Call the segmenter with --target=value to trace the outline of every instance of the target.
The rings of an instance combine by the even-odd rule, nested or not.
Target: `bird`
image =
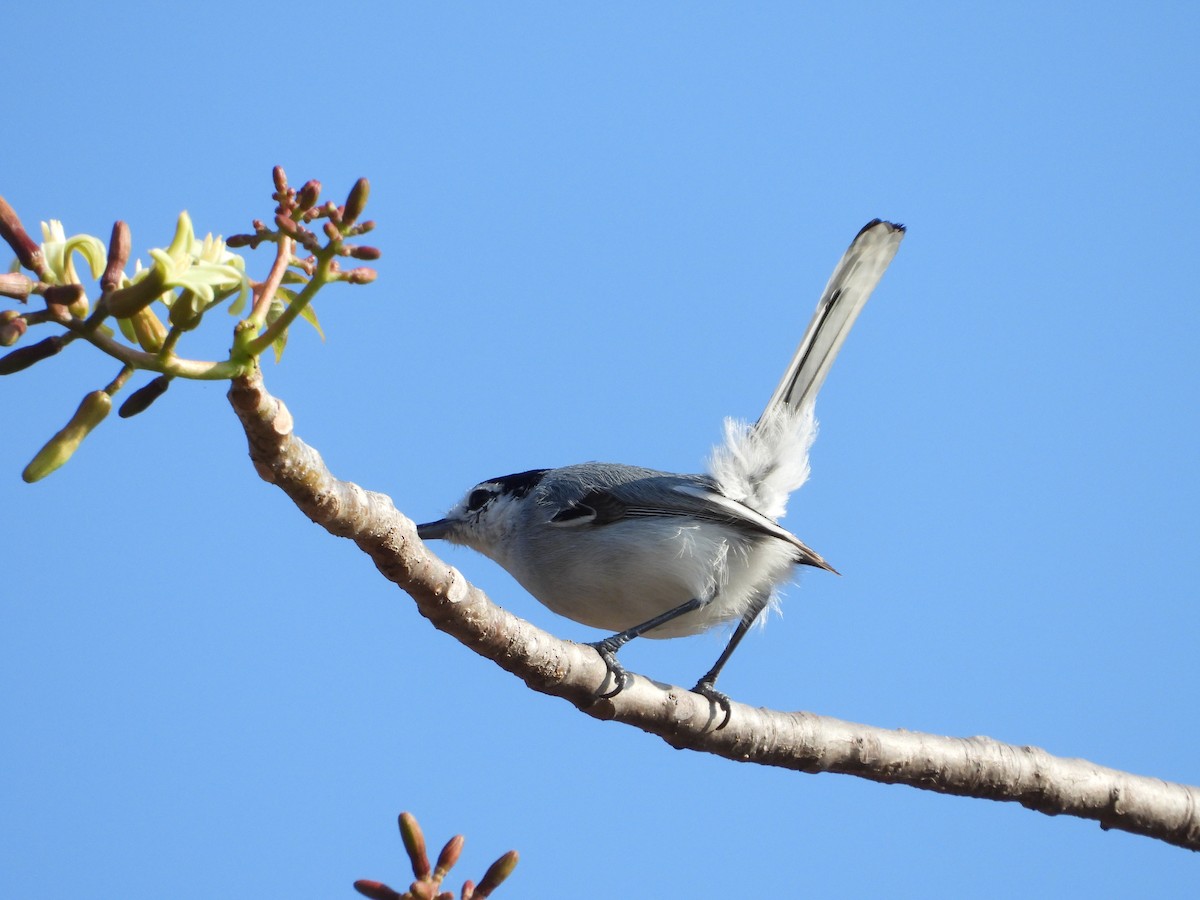
[[[791,494],[809,478],[809,450],[816,435],[815,398],[848,332],[895,255],[905,234],[905,226],[875,218],[859,231],[833,271],[793,357],[760,417],[752,424],[726,418],[723,441],[711,451],[706,474],[678,474],[624,464],[594,462],[531,470],[487,479],[473,486],[443,518],[416,526],[421,540],[444,540],[476,550],[505,568],[530,594],[549,609],[579,623],[613,632],[609,637],[591,643],[607,666],[612,688],[597,697],[612,698],[629,684],[630,674],[617,659],[618,650],[636,637],[671,638],[697,634],[723,623],[736,623],[720,658],[692,689],[723,708],[725,726],[731,714],[730,699],[714,687],[719,674],[748,631],[772,604],[778,590],[802,565],[838,573],[823,557],[779,523]]]

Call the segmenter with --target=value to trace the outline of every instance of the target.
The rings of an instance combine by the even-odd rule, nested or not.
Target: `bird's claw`
[[[629,684],[630,674],[617,660],[616,652],[620,645],[614,647],[609,639],[599,641],[586,644],[596,650],[604,662],[615,686],[610,691],[602,693],[597,691],[597,699],[610,699],[620,693]]]
[[[719,731],[725,727],[730,720],[732,712],[731,701],[727,695],[716,690],[712,682],[702,679],[692,688],[693,692],[701,695],[721,708],[725,715],[715,730]]]

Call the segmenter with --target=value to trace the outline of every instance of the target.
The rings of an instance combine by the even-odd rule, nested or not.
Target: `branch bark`
[[[332,534],[354,540],[387,579],[406,591],[433,625],[523,680],[531,689],[564,699],[595,718],[622,722],[659,736],[673,747],[707,752],[730,759],[811,773],[834,772],[961,796],[1015,802],[1048,815],[1065,814],[1098,821],[1103,829],[1119,829],[1200,851],[1200,788],[1122,772],[1079,759],[1054,757],[1038,747],[1007,745],[987,737],[958,738],[879,728],[804,712],[781,712],[733,703],[728,725],[718,729],[723,712],[708,700],[681,687],[656,683],[637,675],[615,698],[597,699],[608,678],[607,668],[591,647],[559,639],[498,607],[454,569],[437,558],[417,537],[414,523],[397,510],[388,496],[333,477],[318,452],[293,435],[293,420],[283,403],[266,392],[260,371],[234,380],[228,395],[248,438],[251,458],[261,478],[280,487],[303,513]]]

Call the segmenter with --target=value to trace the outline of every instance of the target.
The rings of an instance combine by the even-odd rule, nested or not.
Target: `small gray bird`
[[[616,659],[617,650],[635,637],[667,638],[695,634],[723,622],[738,622],[725,650],[693,689],[721,705],[728,721],[730,701],[713,687],[722,668],[747,631],[800,564],[836,571],[817,553],[775,521],[785,514],[788,498],[809,476],[808,452],[816,434],[814,399],[848,332],[897,251],[905,227],[876,219],[858,233],[832,274],[793,359],[760,418],[753,426],[727,418],[724,442],[712,451],[706,475],[676,474],[620,464],[591,462],[550,469],[537,469],[487,480],[477,485],[442,519],[417,526],[421,539],[443,539],[473,548],[500,564],[546,607],[575,621],[616,633],[594,644],[611,673],[614,689],[601,696],[612,697],[627,684],[629,675]]]

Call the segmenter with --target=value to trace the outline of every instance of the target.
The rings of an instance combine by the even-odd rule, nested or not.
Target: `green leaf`
[[[265,324],[269,327],[282,315],[286,308],[284,300],[277,295],[271,302],[267,312]],[[287,342],[287,330],[285,329],[271,342],[277,364],[280,360]]]
[[[324,342],[325,336],[317,318],[315,311],[310,302],[300,310],[299,315],[315,329]],[[289,306],[295,303],[298,296],[296,292],[286,288],[279,288],[277,291],[277,296],[282,298],[285,303]]]
[[[325,341],[325,336],[321,327],[311,301],[300,309],[299,315],[314,328],[322,340]],[[289,305],[294,299],[294,295],[289,300]],[[291,291],[286,292],[291,296]]]

